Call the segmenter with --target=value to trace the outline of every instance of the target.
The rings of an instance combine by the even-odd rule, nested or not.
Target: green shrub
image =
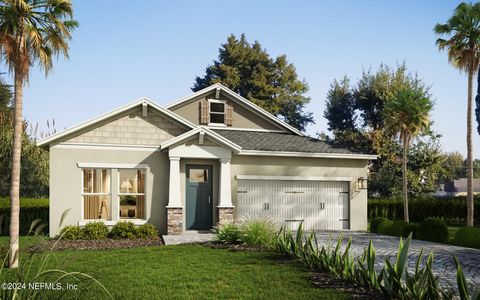
[[[447,226],[443,221],[437,218],[427,218],[419,224],[417,232],[417,238],[423,240],[430,241],[434,242],[447,243],[449,235]]]
[[[25,235],[27,234],[33,221],[37,219],[41,219],[41,224],[48,225],[42,229],[44,234],[48,233],[49,213],[49,198],[20,198],[20,234]],[[10,218],[9,219],[10,211],[10,203],[9,198],[5,197],[6,198],[0,198],[0,215],[6,216],[2,225],[1,223],[1,235],[8,235]]]
[[[226,223],[228,224],[223,224],[217,227],[216,232],[218,240],[225,243],[232,243],[232,244],[241,242],[241,232],[237,224],[231,223]]]
[[[79,226],[66,226],[61,230],[60,235],[63,238],[61,239],[72,240],[79,240],[83,239],[83,231],[81,227]]]
[[[411,222],[416,222],[418,223],[429,217],[436,217],[444,219],[449,224],[466,224],[466,200],[464,196],[461,197],[443,197],[437,198],[429,197],[409,199],[409,218]],[[382,217],[393,220],[403,220],[403,202],[399,199],[368,199],[368,218],[372,220],[378,217]],[[474,203],[475,206],[474,211],[475,217],[474,215],[475,224],[480,226],[480,197],[476,195]]]
[[[102,222],[92,222],[85,225],[82,230],[82,235],[83,239],[90,240],[94,240],[103,239],[107,238],[108,231],[108,227]]]
[[[132,222],[128,221],[122,221],[117,223],[117,224],[113,226],[109,234],[111,238],[116,239],[122,239],[126,238],[129,239],[133,239],[137,237],[138,235],[138,230],[137,228]]]
[[[158,231],[156,227],[153,224],[147,223],[137,227],[136,233],[138,238],[154,238],[158,237]]]
[[[397,221],[385,220],[379,224],[378,227],[378,233],[386,235],[397,236],[401,236],[403,232],[403,229],[406,223],[402,221]]]
[[[480,228],[472,227],[466,226],[468,227],[461,227],[457,232],[454,238],[454,244],[461,246],[470,247],[480,249]]]
[[[382,217],[376,217],[378,218],[374,218],[370,223],[370,231],[374,233],[378,233],[378,228],[379,224],[385,221],[387,221],[387,219]]]
[[[401,237],[407,237],[411,234],[410,233],[412,234],[412,238],[416,239],[417,237],[417,233],[419,225],[414,223],[405,223],[403,226],[402,233]]]
[[[260,246],[266,246],[268,247],[273,245],[276,234],[276,228],[274,223],[268,218],[252,219],[254,218],[245,220],[240,226],[241,236],[241,241],[246,244]]]

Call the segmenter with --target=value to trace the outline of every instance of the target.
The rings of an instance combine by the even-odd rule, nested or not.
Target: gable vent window
[[[225,103],[217,102],[210,102],[210,123],[225,124]]]
[[[232,106],[225,101],[213,99],[209,99],[200,102],[200,124],[217,125],[223,125],[232,126],[232,114],[233,110]]]

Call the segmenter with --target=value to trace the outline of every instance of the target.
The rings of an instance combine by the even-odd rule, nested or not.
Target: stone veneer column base
[[[167,207],[167,232],[169,235],[182,234],[183,232],[183,208],[181,207]]]
[[[220,225],[223,224],[233,223],[234,221],[234,207],[218,207],[218,222]]]

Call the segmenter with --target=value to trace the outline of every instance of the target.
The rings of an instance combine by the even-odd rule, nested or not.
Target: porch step
[[[216,235],[212,233],[185,233],[187,234],[175,235],[162,235],[165,245],[175,245],[184,244],[199,243],[203,243],[211,241],[213,241],[216,239]]]

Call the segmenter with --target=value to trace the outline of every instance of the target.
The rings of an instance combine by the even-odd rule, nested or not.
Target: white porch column
[[[231,195],[231,171],[230,164],[231,158],[220,158],[220,175],[219,179],[220,192],[219,203],[218,208],[229,208],[233,207]]]
[[[170,157],[170,166],[169,189],[169,196],[168,207],[174,208],[178,208],[182,207],[181,202],[181,197],[180,174],[180,157]]]

